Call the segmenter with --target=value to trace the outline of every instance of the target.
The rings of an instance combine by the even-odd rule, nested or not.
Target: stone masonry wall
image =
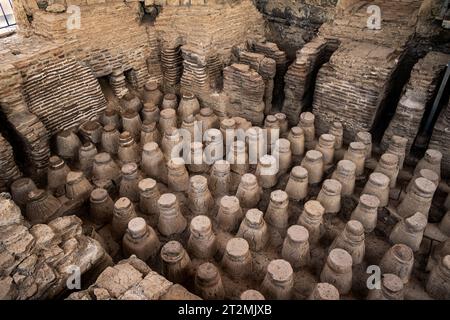
[[[254,5],[251,0],[241,0],[228,3],[224,1],[217,1],[217,3],[210,3],[206,6],[199,5],[195,6],[173,5],[165,5],[156,20],[155,26],[159,36],[159,39],[165,42],[179,42],[181,37],[181,42],[200,47],[209,46],[219,57],[224,65],[230,61],[233,46],[245,43],[248,38],[263,36],[265,31],[263,18]]]
[[[331,57],[330,61],[322,66],[318,74],[313,105],[313,111],[317,118],[317,130],[322,133],[326,132],[330,123],[335,120],[341,121],[344,127],[344,138],[345,142],[351,142],[358,131],[372,130],[375,119],[380,111],[380,108],[389,88],[389,81],[392,74],[395,70],[399,55],[394,49],[365,43],[352,42],[340,47]]]
[[[68,298],[68,300],[201,300],[199,297],[191,293],[180,285],[174,284],[159,274],[151,270],[146,263],[140,260],[133,255],[129,258],[121,261],[116,265],[108,268],[103,271],[97,279],[95,283],[87,289],[73,293]]]
[[[12,201],[0,196],[0,300],[9,299],[49,299],[57,297],[67,290],[66,281],[73,273],[72,266],[78,266],[82,277],[89,272],[93,272],[92,277],[96,277],[94,269],[98,268],[97,276],[107,265],[111,264],[111,260],[99,242],[82,234],[81,220],[75,216],[68,216],[55,219],[48,224],[37,224],[30,228],[21,213],[19,207]]]
[[[291,59],[295,59],[296,51],[313,38],[322,24],[333,19],[338,0],[254,0],[255,4],[263,14],[268,23],[268,27],[269,31],[266,37],[271,41],[276,42],[281,49],[286,52]]]
[[[102,93],[98,82],[89,68],[72,59],[62,59],[59,62],[43,68],[40,72],[28,78],[24,85],[24,89],[27,99],[27,103],[30,111],[38,116],[43,122],[47,129],[50,136],[55,134],[61,130],[69,129],[78,125],[81,119],[89,119],[96,118],[106,107],[106,101]]]
[[[2,151],[0,155],[0,192],[7,192],[10,183],[21,176],[21,173],[15,162],[13,151],[12,147],[6,139],[0,134],[0,148]]]
[[[264,120],[264,113],[265,105],[264,101],[265,85],[264,78],[254,70],[248,65],[244,64],[233,64],[224,69],[224,85],[223,94],[225,94],[227,98],[227,114],[232,117],[241,117],[250,121],[255,125],[262,125]]]
[[[430,52],[414,66],[408,83],[405,87],[401,98],[399,102],[394,116],[384,134],[382,145],[383,149],[386,149],[391,139],[392,135],[399,135],[408,138],[407,151],[411,148],[419,131],[420,125],[427,108],[430,107],[436,94],[443,76],[447,64],[450,60],[450,55],[437,52]]]
[[[378,45],[393,47],[402,47],[414,35],[417,18],[421,0],[376,0],[372,1],[352,1],[346,8],[339,11],[334,18],[321,26],[319,34],[327,38],[355,40],[363,41]],[[369,30],[367,26],[371,13],[367,12],[369,5],[376,5],[380,8],[381,26],[381,30]]]
[[[440,150],[443,156],[442,161],[442,171],[445,177],[450,177],[450,101],[442,110],[434,127],[433,132],[431,139],[429,143],[429,148]]]
[[[170,91],[192,92],[197,96],[203,106],[212,108],[219,113],[224,113],[223,102],[218,95],[221,85],[221,70],[230,63],[232,56],[232,48],[236,46],[245,45],[248,39],[263,39],[265,32],[265,22],[251,0],[225,1],[175,1],[154,1],[162,5],[162,9],[155,22],[155,27],[160,43],[163,67],[171,72],[166,72],[169,76],[165,75],[164,88]],[[178,62],[183,58],[182,65]]]
[[[13,128],[9,134],[14,135],[21,144],[22,150],[19,151],[26,155],[27,159],[24,159],[23,167],[27,168],[27,173],[36,178],[44,174],[50,152],[48,140],[48,132],[41,120],[34,114],[30,112],[26,103],[22,86],[23,80],[21,76],[20,63],[14,64],[17,60],[9,60],[9,58],[14,58],[18,55],[20,55],[20,51],[7,51],[4,55],[3,64],[0,64],[0,111],[4,116],[10,127]],[[16,52],[15,56],[12,52]],[[19,147],[15,144],[14,147]]]
[[[290,66],[285,77],[285,88],[284,86],[285,97],[282,110],[287,116],[288,120],[291,125],[296,125],[299,120],[300,113],[312,103],[312,93],[315,84],[313,80],[319,69],[330,58],[332,51],[329,42],[321,38],[316,38],[308,43],[301,49],[297,53],[297,58]]]
[[[380,117],[384,112],[393,96],[393,87],[402,85],[398,72],[401,68],[405,59],[405,48],[414,35],[417,16],[421,1],[415,0],[396,1],[386,0],[369,1],[347,1],[339,6],[334,19],[322,25],[318,35],[326,40],[338,41],[340,45],[338,50],[332,55],[330,61],[321,68],[317,76],[316,87],[313,105],[313,111],[317,117],[319,133],[328,130],[327,123],[336,119],[342,121],[345,127],[344,138],[346,142],[351,142],[357,132],[361,130],[371,130],[376,131]],[[381,30],[368,29],[368,20],[371,14],[367,12],[369,4],[379,6],[381,13]]]
[[[14,70],[16,78],[12,79],[9,71],[0,71],[0,106],[7,119],[18,136],[23,142],[27,159],[23,159],[28,165],[33,176],[38,176],[47,165],[49,153],[48,137],[63,129],[74,127],[94,117],[106,107],[106,102],[96,78],[110,75],[112,70],[133,71],[133,83],[128,84],[139,90],[150,79],[161,81],[161,72],[155,32],[152,26],[141,23],[142,11],[140,2],[102,1],[67,0],[64,5],[76,5],[80,7],[81,19],[80,29],[68,30],[66,25],[71,13],[48,12],[24,0],[17,0],[16,12],[19,17],[23,13],[33,18],[31,25],[23,19],[19,20],[19,34],[1,40],[2,44],[0,52],[0,70]]]
[[[71,13],[51,13],[41,10],[35,12],[33,21],[33,25],[35,33],[48,39],[63,42],[74,40],[70,45],[77,49],[74,53],[76,59],[86,64],[92,71],[96,77],[109,75],[113,69],[120,68],[124,71],[133,69],[136,73],[140,89],[150,77],[147,67],[147,59],[150,55],[151,51],[147,34],[147,26],[141,23],[142,12],[139,2],[130,2],[114,1],[106,3],[99,1],[89,1],[88,5],[86,1],[69,0],[66,5],[75,4],[80,5],[81,20],[80,29],[67,30],[67,22]]]

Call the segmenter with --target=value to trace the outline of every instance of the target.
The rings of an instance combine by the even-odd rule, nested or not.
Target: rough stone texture
[[[21,177],[21,173],[19,169],[16,164],[14,157],[13,150],[11,146],[7,140],[0,134],[0,151],[1,149],[0,158],[0,192],[4,192],[8,190],[9,185],[15,180]]]
[[[105,108],[106,102],[95,78],[110,75],[112,70],[118,68],[124,72],[132,85],[141,88],[148,79],[161,79],[158,55],[153,28],[140,23],[141,10],[138,2],[123,3],[119,0],[111,3],[73,2],[80,7],[82,16],[80,29],[68,30],[66,24],[70,14],[47,12],[36,7],[27,8],[27,14],[34,16],[32,25],[26,24],[31,28],[24,28],[24,33],[1,40],[5,46],[0,51],[0,105],[25,146],[31,167],[30,171],[40,173],[47,165],[49,152],[48,135],[53,135],[55,131],[78,125],[94,117]],[[18,11],[26,1],[18,0]],[[31,29],[34,34],[27,39],[21,35],[29,35]],[[149,71],[155,73],[150,76]]]
[[[409,81],[405,87],[394,116],[384,134],[382,142],[382,147],[386,149],[393,135],[397,135],[407,138],[408,142],[406,150],[408,153],[418,133],[423,116],[427,109],[431,107],[443,76],[447,64],[450,60],[450,55],[437,52],[430,52],[414,66]]]
[[[301,49],[297,51],[297,59],[290,65],[285,77],[285,84],[284,89],[285,97],[282,112],[286,114],[291,125],[295,125],[298,123],[300,114],[304,109],[309,107],[312,102],[312,95],[314,87],[314,79],[320,67],[329,60],[332,52],[332,43],[320,38],[316,38],[308,43]]]
[[[382,0],[377,0],[369,3],[364,1],[345,1],[339,6],[334,19],[322,25],[318,34],[328,40],[333,40],[341,42],[339,49],[334,53],[329,62],[322,67],[317,77],[317,83],[313,106],[313,110],[317,117],[319,133],[328,130],[325,125],[326,121],[340,120],[344,125],[344,142],[350,142],[358,131],[368,131],[373,130],[386,106],[391,89],[398,76],[397,71],[404,57],[404,48],[414,35],[418,12],[421,2],[417,0],[394,1]],[[382,21],[380,30],[369,30],[367,21],[370,16],[367,11],[369,5],[376,5],[380,8]]]
[[[112,298],[118,298],[124,294],[134,285],[138,283],[143,279],[142,274],[130,265],[128,264],[120,264],[113,267],[108,267],[98,278],[96,282],[97,287],[107,290]]]
[[[5,115],[9,125],[15,130],[10,133],[21,143],[23,150],[19,150],[27,156],[25,160],[26,164],[27,173],[35,177],[42,175],[45,168],[46,168],[50,152],[47,131],[40,119],[28,109],[22,87],[23,81],[21,74],[20,66],[14,63],[9,59],[15,59],[14,52],[21,53],[15,49],[17,51],[11,50],[0,51],[1,62],[0,67],[0,110]],[[7,49],[9,42],[5,41]],[[4,152],[8,152],[6,148]]]
[[[277,105],[281,105],[284,95],[284,77],[286,73],[288,65],[288,61],[286,53],[284,51],[280,50],[277,44],[273,42],[263,41],[264,42],[256,41],[252,41],[250,44],[250,49],[257,53],[264,54],[266,58],[270,58],[274,60],[276,64],[276,73],[274,78],[273,99],[273,103]]]
[[[167,2],[167,4],[157,18],[155,25],[159,38],[166,44],[174,44],[184,42],[198,47],[207,46],[214,52],[217,52],[221,62],[225,63],[230,61],[232,47],[236,45],[243,44],[248,38],[264,36],[264,22],[261,15],[253,4],[251,0],[227,1],[215,1],[208,1],[207,5],[183,5],[180,1],[172,3]]]
[[[161,297],[161,300],[201,300],[201,298],[196,295],[193,294],[187,290],[182,286],[177,284],[171,286],[167,292]]]
[[[155,26],[161,45],[161,60],[164,76],[164,88],[170,92],[190,92],[196,95],[204,106],[214,109],[222,109],[216,104],[223,103],[218,95],[212,95],[221,89],[220,76],[221,70],[225,64],[229,63],[231,59],[233,46],[245,44],[248,38],[262,38],[264,34],[264,19],[250,0],[240,0],[238,1],[208,1],[206,6],[203,0],[195,3],[178,1],[164,2],[163,10],[156,19]]]
[[[349,5],[341,8],[337,12],[333,20],[328,21],[321,26],[319,34],[328,39],[351,40],[356,40],[363,41],[378,45],[396,48],[403,47],[414,34],[417,21],[418,12],[421,4],[421,0],[403,0],[399,1],[385,0],[376,0],[372,1],[348,1]],[[367,25],[370,14],[366,13],[369,5],[376,5],[380,7],[381,13],[381,30],[368,30]]]
[[[245,51],[241,51],[239,57],[241,63],[249,65],[252,69],[258,72],[264,80],[265,84],[264,97],[263,99],[265,104],[265,113],[267,114],[271,112],[272,106],[272,98],[274,94],[274,79],[276,72],[276,63],[274,59],[268,58],[262,54],[249,52]]]
[[[418,1],[406,0],[393,1],[375,0],[382,10],[382,31],[371,31],[366,29],[368,1],[340,0],[256,1],[269,24],[269,30],[265,29],[262,17],[250,0],[162,0],[130,1],[78,0],[50,1],[48,8],[31,0],[14,0],[20,29],[16,35],[1,38],[0,59],[0,165],[0,188],[5,189],[21,172],[28,177],[27,168],[44,173],[52,139],[58,130],[78,125],[101,112],[107,104],[114,109],[125,108],[129,92],[134,96],[134,108],[139,109],[143,100],[152,100],[141,88],[149,81],[156,81],[162,94],[192,92],[203,107],[211,107],[221,119],[232,116],[237,128],[245,129],[253,125],[262,126],[265,114],[278,113],[286,93],[284,111],[293,125],[297,124],[299,112],[313,108],[317,118],[315,139],[308,144],[309,149],[333,120],[341,120],[348,143],[359,130],[379,129],[377,123],[392,115],[409,71],[404,65],[410,53],[428,53],[430,46],[417,43],[415,36]],[[195,276],[200,265],[206,262],[195,254],[188,229],[170,237],[162,236],[153,215],[142,215],[140,204],[135,203],[133,212],[148,223],[155,247],[176,239],[186,250],[185,265],[176,284],[171,283],[173,276],[159,254],[142,261],[122,250],[122,236],[115,228],[123,221],[91,221],[86,196],[71,198],[63,195],[58,197],[61,206],[53,221],[31,226],[11,200],[0,199],[0,298],[23,299],[67,298],[66,281],[74,264],[81,266],[83,290],[71,293],[69,299],[98,300],[120,299],[131,300],[199,299],[192,291],[204,297],[210,296]],[[280,232],[263,223],[257,228],[273,237],[259,252],[250,252],[251,268],[245,278],[233,280],[228,268],[221,262],[228,243],[237,233],[225,231],[220,223],[211,219],[214,236],[208,246],[218,250],[207,260],[218,268],[221,278],[216,291],[227,299],[238,299],[244,290],[259,288],[272,261],[280,258]],[[379,154],[378,140],[374,140],[373,157],[357,181],[355,195],[345,198],[338,214],[322,216],[319,241],[310,245],[310,265],[294,271],[293,299],[306,299],[318,282],[333,239],[342,232],[357,203],[357,198]],[[407,160],[386,208],[379,208],[376,230],[365,236],[366,253],[361,264],[353,267],[352,291],[341,299],[363,299],[367,297],[367,265],[377,265],[390,247],[389,234],[396,222],[396,208],[404,195],[402,188],[410,182],[412,168]],[[425,106],[436,86],[443,63],[432,52],[416,65],[404,94],[420,95]],[[427,232],[416,256],[414,270],[405,298],[425,297],[426,272],[423,267],[445,237],[437,238]],[[431,145],[444,153],[443,168],[448,168],[450,111],[445,109],[438,120]],[[259,200],[252,206],[265,212],[273,190],[285,190],[290,174],[279,175],[273,189],[257,188],[252,195]],[[304,201],[290,201],[287,227],[295,224],[304,209],[305,201],[317,198],[322,180],[311,186]],[[439,219],[444,214],[442,206],[446,186],[443,180],[431,206],[430,219],[435,228],[442,227]],[[96,187],[105,187],[114,202],[127,184],[93,179],[87,171],[86,179]],[[68,31],[65,24],[69,15],[64,9],[71,4],[81,5],[81,29]],[[176,192],[180,212],[189,224],[194,217],[192,198],[184,192]],[[221,180],[231,188],[227,195],[235,194],[243,173],[231,163],[232,173]],[[155,174],[160,194],[174,192],[162,182],[168,178]],[[286,76],[289,55],[279,48],[286,48],[290,51],[300,49]],[[138,254],[144,239],[133,239],[128,249]],[[67,159],[70,170],[79,170],[80,161]],[[418,18],[428,22],[427,9],[422,5]],[[335,155],[332,166],[343,156],[344,146]],[[188,165],[186,174],[192,177],[198,169]],[[103,149],[98,137],[93,141],[98,151]],[[93,135],[76,132],[83,141]],[[323,22],[320,35],[305,45],[316,33]],[[215,207],[205,214],[213,217],[218,213]],[[253,165],[245,172],[258,175]],[[421,117],[416,114],[414,119],[416,130]],[[141,150],[142,144],[136,136],[136,149]],[[422,37],[427,26],[420,25]],[[245,202],[247,194],[241,194],[240,200]],[[326,178],[333,168],[326,168]],[[43,180],[39,187],[47,188]],[[117,124],[123,120],[118,114]],[[110,201],[106,210],[112,210]]]
[[[236,116],[244,118],[250,121],[255,125],[262,125],[264,118],[264,113],[263,113],[265,106],[263,99],[264,98],[265,86],[264,79],[248,65],[240,64],[234,64],[224,69],[224,86],[223,93],[228,97],[227,112],[230,116]]]
[[[95,283],[85,290],[72,293],[67,299],[72,300],[90,299],[99,300],[110,299],[115,300],[157,300],[161,299],[166,300],[196,300],[200,298],[192,294],[183,287],[172,283],[162,276],[152,270],[142,261],[133,256],[129,258],[121,261],[116,265],[108,268],[103,271],[97,279]]]
[[[147,32],[154,32],[144,24],[140,23],[142,14],[139,2],[125,2],[112,0],[109,4],[98,1],[79,3],[82,16],[80,29],[67,30],[67,23],[70,13],[56,14],[49,13],[42,10],[36,11],[33,16],[33,26],[36,34],[48,39],[60,42],[65,41],[74,41],[71,45],[78,49],[75,54],[79,60],[84,62],[92,71],[96,77],[109,75],[115,68],[120,68],[124,71],[134,70],[137,80],[138,86],[142,87],[149,78],[146,59],[151,55],[152,50]]]
[[[42,69],[37,73],[29,77],[24,84],[24,91],[27,98],[27,104],[30,111],[42,120],[47,129],[49,136],[53,135],[62,130],[76,127],[81,121],[96,118],[106,107],[106,101],[102,93],[98,82],[90,69],[71,59],[66,59]]]
[[[79,29],[67,30],[67,22],[71,14],[67,12],[50,12],[38,8],[35,4],[31,6],[24,0],[17,0],[16,16],[23,29],[20,35],[8,38],[5,42],[5,50],[1,50],[0,93],[5,86],[14,96],[0,103],[2,110],[7,108],[8,119],[23,140],[32,170],[41,173],[48,163],[49,150],[48,136],[54,135],[56,131],[76,126],[94,117],[105,108],[106,102],[95,78],[110,76],[113,71],[123,72],[129,85],[140,90],[148,80],[163,81],[160,59],[162,55],[165,82],[177,90],[183,68],[180,47],[182,43],[191,43],[194,51],[206,45],[205,56],[208,76],[213,89],[223,63],[230,60],[232,46],[244,43],[250,37],[261,37],[264,33],[264,21],[250,0],[209,2],[207,7],[200,1],[188,6],[181,2],[163,2],[164,10],[157,18],[155,27],[141,21],[143,14],[140,1],[126,2],[112,0],[107,3],[100,1],[66,1],[66,5],[74,4],[80,7],[82,17]],[[196,94],[203,91],[202,75],[196,75],[196,79],[189,79],[190,66],[189,59],[185,59],[186,72],[184,76],[184,87],[190,87],[193,82],[197,84],[192,90]],[[178,55],[173,75],[164,58],[176,51]],[[24,79],[10,82],[11,72]],[[32,25],[27,21],[22,11],[33,18]],[[164,39],[161,54],[157,38]],[[27,112],[15,118],[12,114],[23,110]],[[189,46],[185,47],[184,55],[189,56]],[[9,62],[7,72],[3,72],[4,64]],[[217,102],[217,97],[212,99],[209,106]],[[19,100],[21,109],[12,107],[17,106]],[[21,35],[33,35],[26,39]]]
[[[442,8],[444,3],[440,0],[423,0],[420,8],[418,14],[418,19],[416,27],[416,35],[424,39],[438,36],[444,34],[440,23],[436,23],[436,19],[441,16],[442,12]],[[447,31],[447,40],[449,35]]]
[[[202,46],[197,46],[190,44],[182,45],[183,69],[183,74],[181,78],[181,91],[193,93],[202,103],[205,107],[209,107],[215,109],[215,105],[218,101],[212,95],[212,93],[218,90],[220,86],[222,65],[218,53],[213,49],[209,49]]]

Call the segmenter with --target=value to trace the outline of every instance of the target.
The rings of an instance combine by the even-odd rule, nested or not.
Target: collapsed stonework
[[[205,299],[450,299],[450,184],[450,110],[447,77],[450,52],[444,31],[434,23],[437,4],[430,0],[369,1],[301,0],[295,1],[207,0],[53,1],[16,0],[13,8],[18,25],[15,33],[0,37],[0,193],[0,258],[0,299],[138,300]],[[374,265],[381,269],[381,289],[367,288],[368,267]],[[369,29],[369,4],[381,9],[381,24],[378,30]],[[81,277],[81,288],[71,286],[75,269]]]
[[[358,131],[365,130],[370,131],[375,129],[375,124],[384,110],[393,86],[393,81],[398,81],[399,63],[404,60],[405,50],[406,45],[413,35],[415,30],[415,17],[420,6],[420,1],[393,2],[389,1],[377,1],[369,3],[379,7],[383,18],[383,28],[379,31],[369,30],[368,25],[368,3],[360,1],[353,1],[349,7],[337,13],[333,21],[323,24],[319,33],[320,37],[327,39],[341,41],[339,47],[331,57],[329,62],[319,71],[317,82],[317,89],[314,99],[314,110],[320,120],[329,121],[334,118],[347,123],[345,134],[345,140],[350,142]],[[361,111],[365,114],[355,117],[351,115]],[[337,102],[343,109],[333,108]],[[318,129],[325,133],[328,128]],[[364,112],[365,108],[369,108],[370,112]]]
[[[31,227],[21,214],[19,208],[13,201],[1,196],[0,201],[0,221],[1,264],[0,268],[1,274],[0,295],[1,299],[47,299],[56,298],[68,290],[66,282],[73,273],[72,267],[76,266],[81,274],[85,276],[90,273],[90,276],[95,278],[103,268],[111,264],[110,258],[100,244],[95,240],[82,234],[82,221],[73,215],[55,219],[48,224],[37,224]]]
[[[336,7],[339,1],[335,0],[298,0],[294,1],[280,0],[254,0],[254,3],[263,14],[268,23],[269,32],[267,36],[270,41],[275,41],[290,57],[294,58],[296,51],[300,49],[312,39],[317,34],[320,27],[324,22],[332,21],[335,14]]]

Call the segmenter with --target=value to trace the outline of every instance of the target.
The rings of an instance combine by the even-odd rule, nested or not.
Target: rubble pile
[[[353,140],[358,131],[370,131],[373,127],[383,101],[388,93],[391,76],[396,69],[399,54],[393,49],[366,43],[352,42],[340,46],[331,57],[329,62],[323,65],[317,76],[313,106],[313,112],[318,119],[318,132],[327,132],[329,124],[336,120],[341,122],[344,126],[344,139],[347,143]]]
[[[427,109],[431,107],[442,79],[447,64],[450,60],[450,55],[437,52],[429,52],[426,56],[417,63],[412,70],[410,79],[404,89],[402,96],[396,109],[395,114],[384,134],[382,146],[386,148],[392,135],[399,135],[408,139],[407,150],[410,150],[418,133],[423,117]]]
[[[224,85],[223,92],[227,95],[228,101],[228,106],[227,113],[231,116],[238,116],[246,119],[250,121],[255,125],[262,125],[264,118],[264,112],[265,106],[264,102],[265,86],[264,79],[248,65],[242,64],[234,64],[224,69]]]

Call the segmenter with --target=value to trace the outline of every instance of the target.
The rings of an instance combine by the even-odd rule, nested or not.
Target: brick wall
[[[334,0],[254,0],[254,3],[263,14],[268,23],[268,29],[267,38],[271,41],[276,42],[279,47],[288,54],[290,59],[295,59],[296,51],[316,36],[319,28],[324,23],[332,20],[335,12],[336,4],[342,1]]]
[[[155,25],[157,31],[160,39],[170,44],[180,41],[192,45],[205,46],[209,46],[216,51],[222,62],[226,63],[230,61],[232,47],[243,43],[249,38],[257,36],[263,36],[265,31],[264,26],[264,22],[261,15],[250,0],[241,0],[231,4],[224,1],[221,5],[219,1],[210,3],[206,6],[199,5],[195,6],[164,6],[156,20]]]
[[[450,61],[450,55],[437,52],[430,52],[413,67],[409,81],[405,87],[401,98],[397,106],[394,116],[384,134],[382,142],[383,149],[387,148],[392,136],[397,135],[404,137],[408,139],[407,148],[408,153],[412,146],[419,131],[423,116],[428,108],[430,108],[443,77],[447,63]]]
[[[0,72],[0,103],[3,112],[23,143],[28,158],[22,160],[28,163],[32,175],[38,178],[45,170],[49,154],[49,137],[61,130],[79,125],[83,122],[94,117],[106,107],[106,102],[96,78],[109,75],[115,68],[124,72],[132,70],[135,77],[132,84],[138,90],[150,79],[161,80],[156,34],[151,25],[141,23],[142,11],[140,2],[67,0],[66,5],[79,5],[81,14],[80,29],[68,30],[67,24],[70,14],[66,12],[60,13],[52,13],[30,4],[28,0],[17,0],[16,14],[24,19],[18,19],[19,29],[18,35],[2,39],[2,50],[0,50],[0,66],[5,70],[13,70],[15,79],[11,78],[11,72]],[[31,26],[26,16],[33,17]]]
[[[66,282],[73,273],[72,266],[79,267],[80,274],[85,277],[83,281],[90,281],[85,275],[90,272],[94,278],[106,267],[111,264],[111,259],[98,241],[82,234],[82,222],[77,216],[67,216],[55,219],[46,224],[39,224],[30,228],[29,223],[25,221],[19,209],[12,200],[5,199],[0,195],[0,288],[0,300],[9,299],[23,300],[28,299],[49,299],[57,297],[67,290]]]

